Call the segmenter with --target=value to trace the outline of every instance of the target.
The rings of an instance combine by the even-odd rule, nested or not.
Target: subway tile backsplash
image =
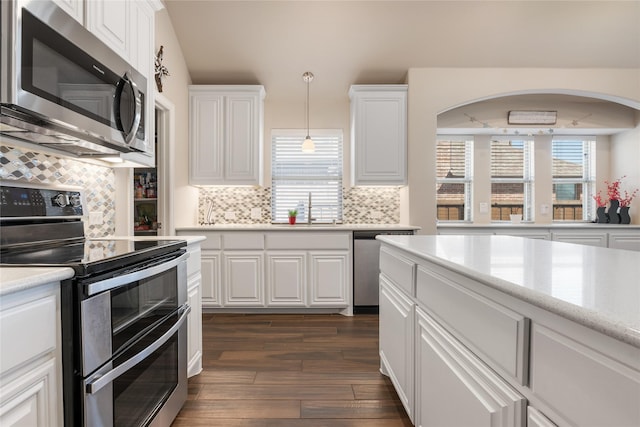
[[[206,224],[209,207],[209,200],[213,201],[212,218],[215,224],[267,224],[271,222],[271,187],[214,187],[199,187],[198,223]],[[343,190],[343,222],[350,224],[398,224],[400,217],[400,190],[396,187],[355,187]],[[251,208],[261,208],[261,219],[256,219],[251,218]],[[236,218],[226,218],[225,216],[232,212]]]
[[[59,158],[52,155],[33,152],[26,149],[12,147],[7,145],[0,145],[0,178],[4,180],[12,180],[29,183],[40,183],[66,186],[81,187],[86,199],[85,212],[85,236],[92,238],[109,236],[115,234],[115,175],[113,169],[65,158]],[[104,221],[101,225],[88,225],[88,213],[94,211],[102,212]]]

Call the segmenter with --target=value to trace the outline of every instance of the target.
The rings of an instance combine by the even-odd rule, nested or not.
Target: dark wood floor
[[[261,315],[203,314],[203,373],[189,380],[189,398],[174,422],[173,427],[190,426],[263,427],[407,427],[411,424],[389,380],[379,373],[378,338],[378,315],[359,315],[352,317],[337,315]]]

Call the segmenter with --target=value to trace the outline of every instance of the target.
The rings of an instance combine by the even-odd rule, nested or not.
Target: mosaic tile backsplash
[[[78,161],[30,151],[5,145],[0,145],[0,179],[32,183],[40,183],[81,187],[86,199],[85,213],[88,217],[89,212],[98,211],[103,213],[104,222],[100,225],[88,225],[88,218],[85,219],[85,236],[92,238],[103,237],[115,234],[115,175],[112,169]]]
[[[266,224],[271,223],[271,187],[199,187],[198,220],[199,224],[206,224],[209,207],[209,200],[213,201],[212,217],[215,224]],[[343,190],[343,222],[349,224],[397,224],[400,220],[400,189],[395,187],[355,187]],[[261,219],[251,219],[251,208],[261,208]],[[235,212],[235,219],[225,219],[225,212]]]

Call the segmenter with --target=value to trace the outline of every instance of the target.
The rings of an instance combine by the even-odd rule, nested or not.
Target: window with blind
[[[533,221],[533,140],[506,138],[496,138],[491,141],[491,191],[492,221],[510,220],[509,214],[521,214],[524,221]]]
[[[272,223],[288,222],[288,210],[298,210],[298,222],[307,222],[309,213],[308,202],[311,193],[312,205],[311,215],[314,222],[342,222],[342,204],[343,200],[342,187],[343,153],[342,132],[337,130],[314,131],[312,135],[315,145],[315,153],[304,153],[300,148],[307,132],[301,131],[274,130],[272,136]]]
[[[553,220],[564,221],[591,220],[595,209],[593,198],[595,187],[595,138],[573,137],[563,137],[554,137],[552,144],[552,168],[553,190]]]
[[[472,221],[472,216],[472,182],[473,178],[472,165],[473,141],[468,137],[459,137],[443,136],[438,138],[436,149],[436,191],[437,217],[438,221]]]

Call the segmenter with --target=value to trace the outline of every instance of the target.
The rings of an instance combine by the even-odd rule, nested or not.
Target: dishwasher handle
[[[353,240],[374,240],[376,236],[381,235],[413,235],[415,231],[411,230],[362,230],[358,231],[353,231]]]

